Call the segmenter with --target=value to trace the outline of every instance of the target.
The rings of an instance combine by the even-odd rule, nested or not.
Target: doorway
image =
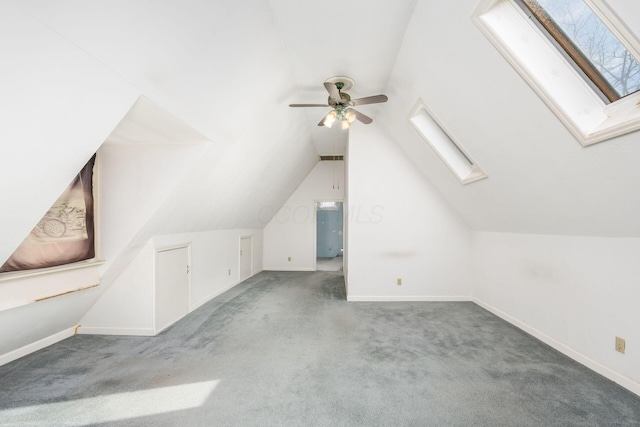
[[[252,236],[242,236],[240,240],[240,255],[239,280],[242,281],[248,278],[252,275],[252,252],[253,244]]]
[[[156,333],[164,329],[189,313],[190,307],[190,253],[189,246],[179,246],[170,248],[158,249],[156,253],[155,302],[154,326]]]
[[[316,204],[316,271],[343,271],[343,245],[344,241],[343,230],[343,201],[318,201]]]

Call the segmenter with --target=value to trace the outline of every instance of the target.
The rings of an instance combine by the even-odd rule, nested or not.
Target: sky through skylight
[[[621,98],[640,89],[640,63],[634,57],[591,9],[581,0],[537,0],[538,4],[543,8],[557,25],[609,83]]]

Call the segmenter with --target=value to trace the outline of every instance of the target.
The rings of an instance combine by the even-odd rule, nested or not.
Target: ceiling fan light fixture
[[[337,76],[326,80],[324,86],[329,95],[328,99],[326,104],[312,104],[308,103],[302,104],[290,104],[289,107],[330,107],[334,109],[324,117],[317,125],[331,128],[335,121],[340,121],[343,129],[348,129],[356,119],[364,124],[369,124],[373,122],[371,118],[362,113],[351,108],[353,106],[382,103],[388,101],[388,96],[381,94],[352,100],[351,96],[343,91],[352,88],[354,83],[352,79],[342,76]]]
[[[325,119],[323,124],[327,127],[331,128],[331,127],[336,120],[337,118],[337,114],[335,111],[331,111],[325,118]]]

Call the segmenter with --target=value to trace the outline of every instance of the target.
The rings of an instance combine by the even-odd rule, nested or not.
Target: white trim
[[[61,297],[79,291],[88,291],[100,284],[99,269],[97,266],[89,267],[85,266],[84,268],[78,268],[56,272],[52,272],[48,274],[16,278],[13,280],[8,280],[0,283],[0,311],[9,310],[28,305],[41,302],[45,302],[53,297]]]
[[[152,336],[156,335],[154,328],[132,328],[110,327],[84,327],[80,326],[77,333],[81,335],[110,335],[133,336]]]
[[[618,373],[549,336],[504,312],[474,297],[471,300],[476,304],[504,320],[508,322],[567,356],[599,374],[607,378],[632,392],[640,396],[640,384]]]
[[[300,268],[290,267],[292,268],[283,267],[285,268],[279,267],[264,267],[263,270],[266,271],[273,271],[294,272],[303,272],[316,271],[315,268],[304,267]]]
[[[66,329],[54,334],[4,354],[0,356],[0,366],[11,362],[32,353],[61,341],[74,335],[76,330],[77,326],[73,326],[73,327]]]
[[[607,106],[552,43],[524,15],[521,9],[510,0],[482,0],[472,15],[472,20],[482,33],[537,94],[584,147],[613,138],[640,129],[640,109],[632,103],[628,109],[624,98]],[[639,43],[616,16],[601,0],[587,0],[592,9],[629,50],[635,53],[639,51]],[[513,47],[521,43],[521,39],[528,39],[527,49],[517,49]],[[523,33],[514,34],[516,28]],[[556,77],[551,80],[549,76],[554,73]],[[506,29],[511,23],[516,26]]]
[[[313,261],[313,271],[317,271],[317,236],[318,220],[317,216],[318,210],[318,202],[336,202],[342,203],[343,214],[342,235],[342,250],[344,256],[345,238],[346,240],[345,227],[345,218],[346,212],[344,198],[340,199],[314,199],[314,210],[313,239],[314,245],[313,254],[314,252]]]
[[[75,263],[52,267],[40,269],[15,272],[0,273],[0,282],[6,281],[17,280],[41,275],[61,273],[66,271],[75,270],[93,267],[98,267],[104,264],[104,260],[91,259],[91,260],[80,261]]]
[[[352,302],[410,302],[414,301],[423,302],[468,302],[473,300],[468,296],[423,296],[419,295],[413,296],[409,295],[405,296],[369,296],[347,295],[347,301]]]
[[[102,205],[101,194],[101,182],[100,178],[102,174],[101,168],[100,153],[99,155],[100,148],[95,153],[95,160],[93,168],[92,179],[93,201],[93,212],[94,234],[94,259],[98,260],[102,259],[102,249],[101,242],[102,242],[100,230],[101,230],[101,209]]]
[[[204,298],[202,299],[191,307],[191,311],[194,311],[216,297],[231,289],[242,282],[237,281],[220,289],[219,289],[212,292]]]
[[[214,298],[220,295],[236,286],[244,281],[237,281],[221,289],[212,292],[204,298],[197,303],[192,306],[190,312],[194,311]],[[263,268],[259,269],[249,277],[244,280],[247,280],[263,271]]]
[[[155,247],[155,251],[157,255],[158,252],[170,251],[171,250],[179,249],[191,246],[192,242],[184,242],[182,243],[165,246]]]
[[[487,174],[479,167],[477,163],[468,152],[457,140],[452,133],[424,102],[421,98],[418,98],[407,118],[409,122],[435,153],[458,179],[462,185],[466,185],[487,178]],[[429,126],[430,130],[420,124],[419,119],[423,119],[429,122],[433,122],[442,132],[441,138],[435,136],[441,132],[433,133],[433,127]],[[427,135],[427,131],[431,131],[431,138]],[[424,112],[425,116],[421,116],[420,112]],[[440,145],[437,140],[443,141]],[[445,152],[449,149],[449,153]]]

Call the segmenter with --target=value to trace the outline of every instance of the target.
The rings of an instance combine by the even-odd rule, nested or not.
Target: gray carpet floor
[[[337,257],[329,258],[324,258],[320,257],[316,259],[316,271],[343,271],[343,259],[342,255]]]
[[[640,398],[573,361],[472,303],[346,303],[341,273],[263,272],[217,297],[156,337],[75,336],[0,368],[0,425],[232,426],[640,426]]]

